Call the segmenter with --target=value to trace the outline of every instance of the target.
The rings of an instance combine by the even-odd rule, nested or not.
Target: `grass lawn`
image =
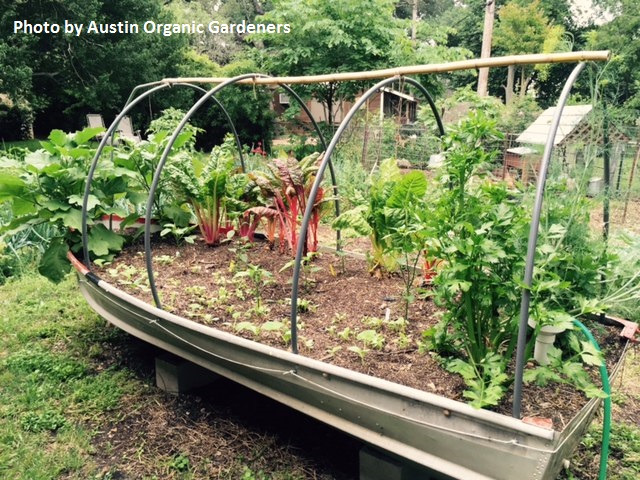
[[[39,150],[37,149],[41,148],[40,141],[42,140],[34,139],[30,140],[10,141],[7,142],[3,141],[0,144],[0,151],[4,150],[8,150],[12,148],[27,148],[32,151]]]
[[[75,277],[71,276],[57,286],[36,275],[28,275],[0,286],[0,397],[0,479],[198,479],[203,478],[257,480],[276,479],[348,479],[354,476],[331,470],[337,462],[320,437],[328,437],[339,453],[344,451],[345,437],[313,425],[301,413],[291,419],[290,410],[222,379],[210,393],[171,396],[156,388],[153,366],[158,350],[108,325],[93,312],[78,291]],[[288,425],[292,433],[281,436],[280,425]],[[331,467],[323,465],[327,458],[331,458]]]

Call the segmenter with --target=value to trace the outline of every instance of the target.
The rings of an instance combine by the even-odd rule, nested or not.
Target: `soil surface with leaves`
[[[301,272],[298,306],[298,346],[300,354],[350,369],[463,402],[464,382],[460,376],[447,371],[434,353],[421,349],[423,332],[437,324],[441,312],[432,300],[428,286],[417,291],[423,293],[410,303],[408,319],[404,318],[403,282],[396,276],[371,274],[364,259],[322,251],[306,263]],[[164,309],[188,319],[281,349],[290,349],[291,257],[273,251],[265,241],[249,244],[233,241],[212,248],[201,243],[179,245],[160,243],[152,247],[155,281]],[[550,382],[545,387],[526,383],[523,390],[522,416],[553,420],[553,429],[562,430],[589,399],[570,385]],[[122,252],[115,262],[96,270],[103,279],[152,304],[142,245],[135,245]],[[596,325],[593,332],[605,354],[610,368],[616,363],[622,349],[619,329]],[[512,399],[510,388],[502,401],[494,410],[510,416]],[[595,384],[599,385],[598,368],[585,366],[590,371]]]

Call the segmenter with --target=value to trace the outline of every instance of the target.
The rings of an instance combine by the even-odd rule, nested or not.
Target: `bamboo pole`
[[[380,79],[400,76],[451,72],[462,70],[509,66],[510,65],[565,63],[593,61],[607,61],[610,57],[610,51],[581,51],[549,54],[535,54],[485,58],[444,63],[408,66],[360,72],[347,72],[308,76],[297,76],[244,79],[235,83],[258,85],[290,84],[307,84]],[[224,77],[181,77],[179,78],[164,78],[161,83],[202,83],[219,84],[229,79]]]

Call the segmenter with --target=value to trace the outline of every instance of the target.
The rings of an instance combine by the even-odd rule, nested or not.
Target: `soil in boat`
[[[442,312],[434,303],[428,287],[413,290],[416,297],[405,316],[404,284],[398,275],[371,275],[365,259],[323,250],[302,269],[299,289],[298,346],[300,354],[376,377],[464,402],[463,394],[465,386],[460,376],[444,370],[437,355],[422,348],[423,333],[436,325]],[[185,318],[255,341],[283,349],[290,349],[289,330],[292,266],[292,258],[272,248],[266,242],[258,240],[253,243],[233,241],[212,247],[197,241],[193,244],[156,243],[152,246],[155,282],[164,309]],[[561,431],[588,400],[583,393],[566,384],[551,383],[545,387],[527,384],[523,390],[522,416],[552,419],[554,429]],[[95,269],[102,278],[141,299],[154,304],[148,285],[143,245],[135,244],[127,248],[111,264]],[[624,347],[617,328],[593,324],[591,328],[606,357],[610,369],[616,363]],[[510,389],[494,411],[510,416],[512,399]],[[592,379],[599,386],[599,373],[596,368],[592,368]]]

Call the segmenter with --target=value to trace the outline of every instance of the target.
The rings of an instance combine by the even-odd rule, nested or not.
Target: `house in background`
[[[370,113],[379,115],[381,124],[384,118],[393,117],[399,118],[402,124],[413,123],[416,119],[418,103],[417,98],[405,93],[389,88],[384,88],[368,100],[363,108]],[[318,122],[327,122],[327,113],[324,105],[315,99],[306,101],[306,105],[314,119]],[[353,102],[346,101],[338,102],[333,109],[333,118],[335,126],[340,124],[359,97]],[[293,100],[285,93],[275,92],[272,103],[274,111],[278,114],[282,114],[290,105]],[[298,116],[298,120],[306,124],[312,123],[309,117],[303,110]]]

